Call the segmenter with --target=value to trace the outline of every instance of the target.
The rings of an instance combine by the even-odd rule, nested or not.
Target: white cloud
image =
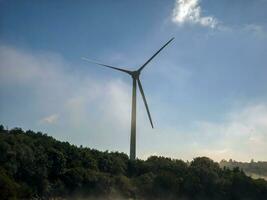
[[[127,83],[114,74],[114,79],[103,80],[104,78],[99,79],[88,71],[85,73],[84,69],[88,69],[88,64],[85,62],[86,67],[76,65],[76,68],[71,68],[69,64],[58,55],[42,52],[41,54],[23,50],[7,46],[0,46],[0,88],[8,88],[10,94],[16,96],[26,92],[28,100],[23,97],[19,96],[21,102],[26,101],[31,101],[31,108],[26,108],[18,107],[13,115],[18,116],[28,113],[29,118],[25,117],[18,120],[13,117],[15,125],[20,124],[30,124],[30,128],[46,132],[62,140],[66,140],[78,145],[83,145],[105,150],[119,150],[128,152],[130,128],[131,94],[131,78]],[[138,106],[138,118],[143,119],[145,115],[143,106],[140,110]],[[11,105],[1,101],[1,106],[8,109]],[[148,125],[147,121],[143,120],[138,126]],[[49,125],[57,123],[57,126],[52,129]],[[21,91],[18,94],[18,85]],[[41,119],[40,116],[47,116]],[[116,137],[116,143],[113,142]]]
[[[57,123],[58,119],[59,119],[59,115],[57,114],[52,114],[52,115],[45,117],[39,121],[42,123],[47,124],[53,124]]]
[[[259,160],[267,160],[267,104],[258,104],[256,105],[251,105],[240,110],[229,113],[224,121],[220,123],[206,122],[197,122],[197,128],[198,136],[202,138],[207,138],[207,140],[210,140],[208,146],[206,142],[199,143],[200,153],[207,155],[209,155],[213,158],[219,160],[224,158],[226,159],[233,158],[237,160],[244,160],[248,161],[250,157]]]
[[[266,39],[267,37],[267,33],[266,29],[262,26],[257,24],[248,24],[244,26],[243,29],[245,31],[251,33],[255,36],[259,38]]]
[[[29,81],[32,81],[33,78],[39,79],[41,74],[41,68],[37,67],[40,65],[34,57],[29,54],[29,55],[24,52],[17,52],[16,49],[10,47],[4,46],[0,46],[0,58],[1,62],[0,71],[0,83],[3,84],[11,84],[15,83],[19,84],[23,84]]]
[[[70,70],[69,64],[57,55],[49,54],[38,54],[14,48],[1,46],[0,51],[0,88],[8,88],[10,94],[20,99],[21,105],[11,105],[1,101],[1,107],[6,109],[5,118],[12,106],[19,106],[13,109],[12,115],[15,125],[24,123],[24,121],[18,121],[17,116],[29,116],[21,118],[30,124],[27,128],[44,131],[61,140],[102,150],[116,150],[128,152],[129,148],[131,97],[131,80],[125,82],[119,78],[104,80],[104,78],[98,79],[88,71],[81,71],[89,67],[76,66],[75,70]],[[224,120],[220,122],[204,121],[199,120],[196,124],[188,125],[187,130],[181,130],[177,124],[160,124],[154,114],[163,112],[161,101],[150,98],[147,92],[149,104],[154,105],[150,100],[154,100],[155,109],[151,109],[153,119],[157,125],[155,129],[151,130],[143,104],[138,96],[137,139],[137,156],[144,158],[151,154],[162,155],[191,160],[193,157],[205,155],[217,160],[232,158],[238,160],[267,160],[267,104],[250,105],[239,110],[235,110],[226,115]],[[15,95],[20,89],[19,95],[27,90],[27,99]],[[20,107],[29,99],[33,107]],[[42,123],[37,123],[33,120],[42,118],[39,116],[47,116],[42,119]],[[51,123],[56,123],[56,126],[47,126]]]
[[[149,134],[147,141],[151,140],[153,137],[153,143],[147,145],[147,149],[140,154],[142,158],[146,158],[153,153],[159,155],[186,160],[190,160],[195,157],[202,156],[207,156],[217,161],[224,159],[230,159],[230,158],[241,161],[250,161],[250,159],[259,160],[267,160],[267,104],[256,104],[244,107],[241,109],[234,110],[225,115],[225,119],[219,122],[205,121],[199,121],[195,122],[185,130],[181,130],[174,125],[155,130],[154,134]],[[192,127],[196,127],[193,130]],[[141,137],[146,137],[142,135]]]
[[[178,23],[176,24],[182,25],[187,23],[196,24],[206,27],[214,28],[217,26],[218,22],[219,21],[215,18],[211,16],[203,16],[202,13],[202,9],[200,5],[200,0],[176,0],[175,6],[173,10],[173,14],[172,18],[173,22]]]

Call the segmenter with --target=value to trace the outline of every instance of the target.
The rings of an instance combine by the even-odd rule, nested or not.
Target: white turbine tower
[[[139,76],[140,76],[141,72],[150,61],[164,48],[175,38],[172,38],[163,46],[150,58],[138,69],[134,71],[132,71],[108,65],[93,61],[89,59],[83,57],[82,59],[88,61],[88,62],[103,66],[109,68],[120,71],[126,73],[132,77],[133,84],[132,91],[132,104],[131,123],[131,128],[130,147],[130,159],[133,160],[136,158],[136,84],[138,84],[140,92],[144,102],[146,109],[152,128],[154,127],[153,124],[150,112],[148,106],[145,96]]]

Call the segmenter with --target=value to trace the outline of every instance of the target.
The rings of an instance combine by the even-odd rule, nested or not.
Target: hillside
[[[126,154],[115,152],[103,152],[92,149],[71,145],[67,142],[60,142],[51,137],[39,132],[26,131],[16,128],[9,131],[0,126],[0,199],[53,199],[57,198],[66,199],[82,198],[99,199],[144,199],[148,200],[157,199],[200,199],[233,200],[248,199],[267,200],[267,182],[262,179],[255,180],[245,175],[243,171],[238,168],[229,169],[225,168],[220,168],[219,164],[206,157],[195,158],[192,162],[188,163],[181,160],[153,156],[145,160],[130,161]]]

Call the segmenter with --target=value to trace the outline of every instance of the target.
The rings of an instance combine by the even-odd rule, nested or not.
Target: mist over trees
[[[238,167],[242,169],[248,175],[254,177],[262,177],[266,179],[267,179],[267,162],[265,161],[260,161],[254,162],[253,158],[251,161],[252,162],[240,162],[230,159],[229,161],[223,160],[220,162],[220,166],[222,167],[226,167],[232,169]]]
[[[107,199],[136,199],[140,200],[169,199],[197,199],[235,200],[246,199],[267,200],[267,182],[261,178],[255,180],[248,176],[239,168],[235,166],[228,168],[228,166],[221,168],[219,164],[206,157],[198,157],[189,163],[179,160],[162,157],[151,156],[146,160],[140,160],[130,161],[127,155],[123,153],[113,152],[105,152],[83,147],[79,147],[72,145],[67,142],[60,142],[51,137],[39,132],[27,131],[17,128],[10,130],[5,130],[3,126],[0,126],[0,199],[52,199],[56,198],[67,199],[72,199],[75,197],[96,199],[100,198]]]

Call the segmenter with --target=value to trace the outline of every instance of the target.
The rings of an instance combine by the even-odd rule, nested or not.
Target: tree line
[[[267,182],[263,179],[253,179],[249,177],[239,167],[229,168],[225,167],[221,168],[218,163],[206,157],[198,157],[189,162],[164,157],[152,156],[145,160],[139,160],[131,161],[126,154],[117,152],[103,152],[85,147],[78,147],[67,142],[61,142],[41,132],[25,131],[19,128],[15,128],[11,130],[7,130],[0,124],[0,199],[62,199],[85,198],[89,197],[93,199],[122,199],[155,200],[164,199],[168,200],[177,199],[207,200],[211,199],[222,200],[237,200],[244,199],[267,200]]]

